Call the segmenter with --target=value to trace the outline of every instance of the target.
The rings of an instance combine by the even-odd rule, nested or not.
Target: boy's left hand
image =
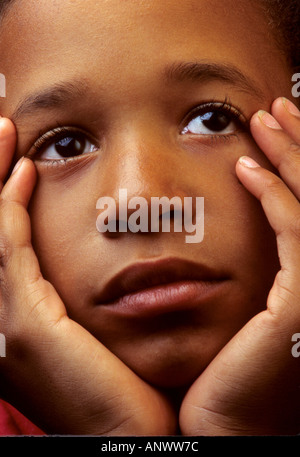
[[[263,112],[256,113],[251,119],[251,129],[254,139],[273,165],[278,169],[280,177],[263,168],[248,158],[240,159],[236,167],[237,176],[243,184],[261,203],[267,218],[276,235],[278,251],[281,268],[276,277],[268,298],[266,310],[260,313],[249,321],[222,350],[190,388],[182,404],[180,415],[180,422],[182,433],[192,435],[276,435],[300,433],[300,359],[294,357],[291,351],[293,344],[292,339],[293,335],[300,332],[300,139],[300,113],[285,99],[278,98],[273,104],[271,112],[273,116]]]

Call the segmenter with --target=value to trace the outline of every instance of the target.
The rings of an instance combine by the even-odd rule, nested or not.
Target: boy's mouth
[[[170,312],[194,309],[224,292],[230,278],[221,273],[200,264],[177,258],[171,257],[160,260],[137,262],[124,269],[117,274],[106,284],[101,293],[97,298],[96,303],[105,307],[115,314],[137,317],[153,316]]]

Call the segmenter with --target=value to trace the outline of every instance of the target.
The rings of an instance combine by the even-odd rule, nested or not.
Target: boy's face
[[[1,101],[1,114],[14,119],[18,132],[17,155],[32,154],[32,144],[44,133],[63,126],[73,128],[44,145],[36,163],[39,179],[30,208],[34,244],[44,276],[53,283],[67,307],[69,315],[84,326],[139,375],[156,385],[177,386],[191,383],[226,343],[250,318],[264,307],[278,264],[274,238],[259,204],[240,184],[235,173],[236,160],[243,155],[249,155],[265,166],[270,166],[252,139],[246,123],[257,109],[267,109],[277,96],[290,96],[290,76],[283,57],[270,37],[263,15],[249,1],[185,0],[106,1],[84,0],[47,1],[17,0],[3,23],[0,37],[1,69],[7,80],[7,97]],[[113,237],[96,229],[97,201],[101,196],[111,196],[118,202],[119,189],[127,189],[128,197],[142,196],[150,203],[151,197],[205,197],[205,229],[203,242],[190,244],[185,242],[186,233],[117,233]],[[123,274],[112,289],[117,295],[130,294],[113,306],[107,303],[114,295],[104,296],[104,288],[119,272],[137,263],[142,265]],[[161,270],[162,264],[150,264],[170,259],[176,272]],[[39,92],[44,94],[33,103],[32,97],[13,115],[24,99]],[[192,272],[200,281],[196,284],[186,279]],[[173,282],[169,275],[177,281],[170,286],[158,286],[157,282]],[[64,161],[57,161],[65,151],[73,157]],[[133,293],[134,289],[156,286],[151,290]],[[191,262],[183,265],[173,259]]]

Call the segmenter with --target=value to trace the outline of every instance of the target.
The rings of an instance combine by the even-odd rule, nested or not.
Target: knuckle
[[[266,178],[265,185],[265,191],[269,193],[272,193],[275,197],[280,196],[281,193],[284,185],[280,178],[274,175],[270,175]]]
[[[290,232],[294,239],[295,239],[300,242],[300,213],[298,213],[292,220],[290,223],[288,227],[288,231]]]
[[[0,269],[5,268],[8,264],[9,259],[11,259],[15,248],[20,248],[22,247],[27,248],[31,247],[31,241],[25,237],[19,235],[24,233],[23,226],[23,222],[15,206],[12,202],[4,202],[0,200]],[[1,276],[1,270],[0,273]]]
[[[7,228],[10,228],[12,222],[15,217],[14,210],[14,206],[12,202],[7,202],[2,199],[0,199],[0,229],[1,233],[6,232],[7,232]]]
[[[6,267],[11,256],[12,252],[12,248],[8,240],[4,235],[0,235],[0,268],[2,269]]]
[[[296,176],[299,174],[300,158],[300,145],[294,142],[290,142],[285,150],[285,153],[281,156],[277,165],[279,171],[283,176],[287,174]]]
[[[0,206],[1,218],[3,221],[5,217],[7,217],[9,209],[10,209],[11,203],[11,202],[6,201],[1,195],[0,200]]]
[[[289,145],[288,150],[290,154],[294,156],[295,155],[300,159],[299,155],[300,149],[300,145],[294,142],[291,142]]]

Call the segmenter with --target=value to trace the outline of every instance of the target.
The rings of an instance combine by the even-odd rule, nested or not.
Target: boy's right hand
[[[31,244],[30,218],[26,209],[35,186],[36,170],[31,160],[24,158],[3,187],[3,183],[9,171],[16,144],[16,130],[11,120],[1,118],[0,123],[0,331],[6,338],[6,358],[0,358],[0,396],[12,404],[47,433],[53,434],[142,435],[170,435],[176,432],[175,415],[170,405],[163,395],[137,377],[134,373],[81,326],[68,318],[65,307],[52,285],[42,277],[38,261]]]

